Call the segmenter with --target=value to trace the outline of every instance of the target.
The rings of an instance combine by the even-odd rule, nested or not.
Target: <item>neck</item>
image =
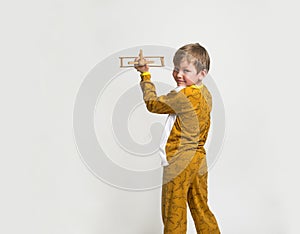
[[[202,85],[202,81],[200,81],[195,84],[195,85],[200,86]]]

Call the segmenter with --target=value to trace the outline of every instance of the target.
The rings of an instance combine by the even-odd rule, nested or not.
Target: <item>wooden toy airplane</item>
[[[124,60],[129,59],[135,59],[138,57],[119,57],[120,59],[120,67],[122,68],[138,66],[143,66],[147,64],[150,66],[148,67],[162,67],[165,65],[164,62],[164,57],[162,56],[143,56],[143,52],[141,48],[140,51],[138,58],[140,59],[137,61],[128,61],[128,65],[124,65]],[[159,58],[160,64],[157,64],[157,62],[149,60],[146,59],[154,59],[158,60]]]

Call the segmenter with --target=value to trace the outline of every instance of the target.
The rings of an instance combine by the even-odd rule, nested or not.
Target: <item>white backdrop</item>
[[[58,234],[157,234],[162,230],[160,214],[160,189],[142,192],[132,192],[116,189],[100,181],[88,170],[79,157],[73,135],[72,122],[73,106],[78,89],[88,72],[98,63],[115,52],[131,47],[146,44],[167,46],[176,48],[191,42],[198,42],[206,47],[212,59],[210,73],[217,84],[223,98],[226,114],[226,136],[222,152],[218,161],[209,174],[209,203],[218,220],[223,234],[291,234],[298,233],[299,186],[297,182],[299,162],[299,90],[299,61],[298,2],[293,0],[281,1],[239,1],[235,0],[217,1],[145,1],[87,0],[29,1],[0,2],[1,48],[1,147],[1,199],[0,203],[1,233]],[[189,219],[189,233],[196,233]]]

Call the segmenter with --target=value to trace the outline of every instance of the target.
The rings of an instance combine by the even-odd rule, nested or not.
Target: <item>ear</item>
[[[198,74],[198,79],[201,81],[206,77],[207,73],[208,73],[206,69],[201,70]]]

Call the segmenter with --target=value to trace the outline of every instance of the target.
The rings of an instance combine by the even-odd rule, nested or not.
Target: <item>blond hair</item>
[[[203,47],[198,43],[192,43],[194,44],[189,44],[185,45],[177,50],[174,56],[173,60],[174,66],[178,66],[182,60],[186,60],[189,63],[193,63],[198,73],[204,69],[206,69],[208,73],[210,66],[210,58],[205,48]]]

